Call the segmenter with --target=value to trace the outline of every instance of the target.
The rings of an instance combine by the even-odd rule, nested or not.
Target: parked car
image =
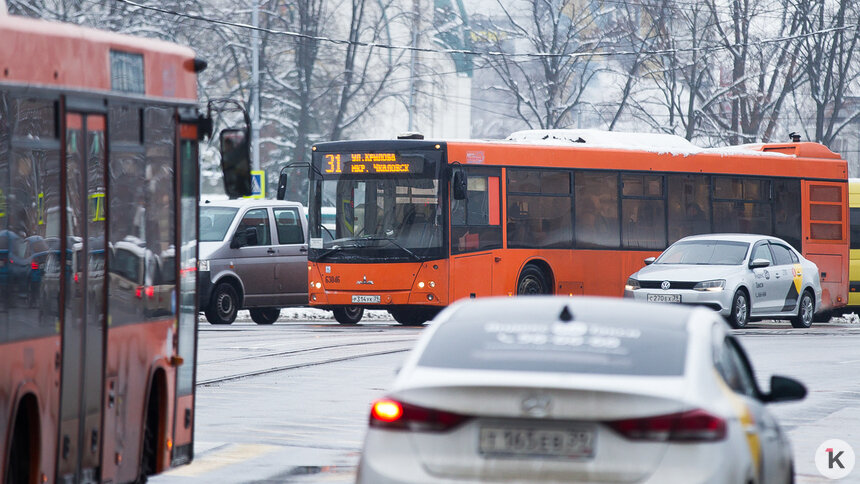
[[[277,320],[283,307],[308,305],[307,288],[307,219],[303,206],[297,202],[252,199],[200,203],[199,292],[200,309],[211,324],[232,324],[239,309],[249,309],[251,317],[257,324],[272,324]],[[354,323],[361,319],[363,309],[355,307],[351,312],[335,315],[341,323]]]
[[[765,404],[804,398],[805,387],[791,378],[772,376],[768,393],[760,389],[745,351],[718,314],[706,308],[674,305],[658,305],[608,298],[525,296],[460,301],[441,312],[422,334],[386,396],[373,403],[356,482],[364,484],[462,482],[489,482],[786,483],[794,481],[791,443]]]
[[[645,259],[646,267],[631,275],[625,287],[624,296],[647,302],[694,304],[708,306],[722,314],[734,328],[742,328],[750,321],[764,318],[789,319],[794,327],[806,328],[811,325],[821,307],[822,291],[818,267],[781,239],[772,236],[739,234],[712,234],[686,237],[674,243],[657,258]]]

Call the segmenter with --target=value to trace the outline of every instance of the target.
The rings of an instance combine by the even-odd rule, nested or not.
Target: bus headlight
[[[640,284],[638,280],[632,278],[628,278],[628,280],[625,286],[625,290],[630,291],[632,291],[637,290],[641,288]]]
[[[716,280],[704,281],[696,284],[693,288],[694,290],[699,291],[719,292],[724,290],[725,286],[725,280]]]
[[[208,260],[199,260],[198,263],[198,270],[201,271],[210,271],[210,261]]]

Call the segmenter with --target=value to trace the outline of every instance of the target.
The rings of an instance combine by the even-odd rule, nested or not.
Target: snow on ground
[[[331,311],[305,307],[298,308],[282,308],[280,314],[279,321],[334,321],[334,317]],[[387,311],[379,310],[366,310],[362,318],[362,322],[371,321],[391,321],[393,319]],[[236,321],[251,321],[250,315],[247,310],[240,310],[237,315]]]

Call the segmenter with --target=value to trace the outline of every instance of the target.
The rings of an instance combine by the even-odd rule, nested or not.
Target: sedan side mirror
[[[770,403],[775,402],[800,400],[806,397],[807,391],[804,385],[795,379],[776,375],[772,375],[770,385],[770,393],[764,395],[763,401]]]
[[[644,263],[647,265],[649,265],[656,261],[656,257],[651,256],[653,257],[644,258]]]
[[[753,269],[758,268],[768,267],[771,264],[769,260],[761,258],[757,258],[757,259],[752,260],[749,265],[749,267]]]

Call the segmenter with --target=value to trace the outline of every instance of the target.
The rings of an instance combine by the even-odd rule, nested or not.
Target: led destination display
[[[422,173],[424,166],[423,159],[414,157],[402,157],[395,153],[328,153],[322,155],[322,173],[327,174],[399,174]]]

